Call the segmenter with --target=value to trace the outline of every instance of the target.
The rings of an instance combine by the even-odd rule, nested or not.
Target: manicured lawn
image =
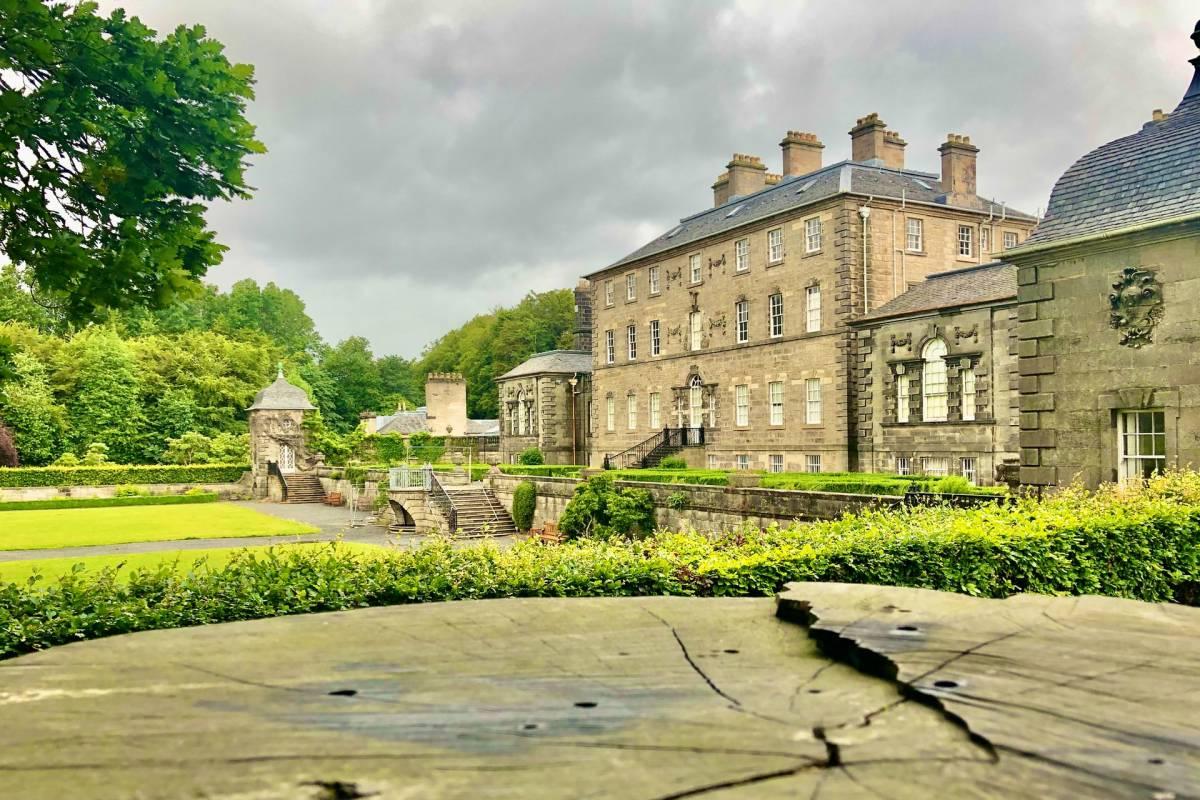
[[[218,568],[225,565],[235,553],[265,551],[271,547],[233,548],[175,550],[132,554],[44,559],[10,562],[0,562],[0,583],[11,582],[23,583],[36,571],[45,576],[44,585],[71,571],[76,564],[82,564],[86,572],[93,572],[108,567],[122,565],[120,574],[128,575],[133,569],[154,567],[163,562],[175,562],[176,569],[185,572],[194,568],[198,561],[204,561],[200,568]],[[340,542],[335,545],[329,542],[276,545],[276,549],[294,549],[317,550],[336,546],[339,550],[367,554],[385,552],[385,548],[367,544]]]
[[[305,524],[260,513],[244,507],[223,503],[199,505],[128,507],[50,510],[12,511],[0,515],[0,550],[23,550],[187,539],[271,536],[316,533],[319,529]]]

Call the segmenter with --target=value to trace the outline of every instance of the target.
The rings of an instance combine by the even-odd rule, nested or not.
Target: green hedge
[[[232,483],[238,481],[250,466],[225,464],[197,465],[107,465],[97,466],[0,468],[0,487],[88,486],[126,484],[161,484]]]
[[[536,487],[531,481],[522,481],[514,490],[512,510],[512,518],[519,531],[527,531],[531,529],[536,510]]]
[[[723,486],[728,485],[728,471],[691,469],[686,470],[668,469],[624,469],[622,470],[611,470],[606,473],[616,480],[638,482],[676,483],[687,484]]]
[[[171,565],[131,573],[128,581],[115,581],[111,571],[71,573],[49,583],[0,584],[0,658],[74,641],[129,632],[293,614],[417,602],[505,597],[678,595],[693,596],[769,596],[787,582],[801,580],[840,581],[920,587],[1002,598],[1014,593],[1091,594],[1200,604],[1200,475],[1158,478],[1142,491],[1065,492],[1041,503],[1025,497],[1012,504],[968,509],[926,508],[869,512],[831,522],[759,531],[747,528],[718,538],[697,533],[659,533],[638,541],[588,539],[553,547],[528,540],[504,550],[488,545],[465,548],[439,539],[414,550],[364,555],[335,550],[246,551],[224,567],[177,574]]]
[[[152,496],[134,496],[103,498],[71,498],[29,501],[0,502],[0,511],[63,509],[158,505],[173,505],[217,502],[219,496],[215,493],[166,495]]]
[[[502,474],[550,477],[579,477],[584,467],[579,465],[533,465],[503,464],[499,466]]]

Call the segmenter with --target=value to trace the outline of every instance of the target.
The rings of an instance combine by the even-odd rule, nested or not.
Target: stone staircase
[[[326,498],[325,490],[317,477],[310,474],[295,473],[283,475],[286,489],[286,503],[323,503]]]
[[[467,486],[450,488],[447,493],[451,498],[457,513],[458,536],[469,537],[476,537],[488,535],[497,536],[516,534],[517,530],[509,513],[491,490],[479,484],[472,484]]]

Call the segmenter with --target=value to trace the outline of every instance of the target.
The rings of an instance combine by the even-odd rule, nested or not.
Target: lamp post
[[[577,376],[574,376],[568,380],[570,388],[572,432],[572,438],[571,442],[572,452],[572,464],[575,464],[577,460],[577,432],[576,409],[576,401],[575,399],[577,392],[576,388],[579,382]]]

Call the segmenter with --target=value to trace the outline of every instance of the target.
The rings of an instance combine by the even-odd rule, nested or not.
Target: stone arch
[[[396,522],[400,527],[408,529],[416,529],[416,524],[415,519],[405,506],[393,499],[389,499],[389,504],[394,518]]]

